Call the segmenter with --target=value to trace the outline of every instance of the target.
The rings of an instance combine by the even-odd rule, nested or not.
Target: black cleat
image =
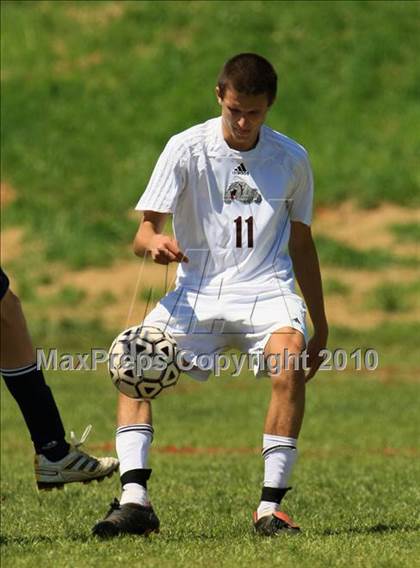
[[[105,518],[94,526],[92,530],[93,534],[101,538],[109,538],[115,536],[126,534],[134,534],[147,536],[153,532],[158,533],[160,524],[159,520],[151,506],[148,507],[133,503],[128,503],[121,506],[117,499],[114,499]]]
[[[288,515],[283,512],[279,511],[269,515],[263,516],[258,520],[257,513],[254,513],[254,528],[256,533],[263,536],[274,536],[281,533],[296,534],[300,532],[300,528],[292,520]]]

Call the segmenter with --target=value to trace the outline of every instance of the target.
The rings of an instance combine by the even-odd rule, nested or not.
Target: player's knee
[[[305,348],[305,339],[302,333],[290,327],[284,327],[273,333],[266,348],[266,353],[277,353],[282,356],[297,354],[301,353]]]
[[[302,366],[302,357],[301,359],[302,348],[300,344],[293,345],[291,341],[283,352],[270,357],[275,364],[268,366],[272,384],[272,389],[275,391],[282,392],[286,391],[291,392],[302,387],[305,382],[305,377]]]
[[[286,335],[282,340],[281,345],[278,345],[276,349],[271,349],[275,353],[270,353],[266,355],[267,367],[270,375],[273,381],[273,386],[280,388],[287,388],[295,382],[301,380],[302,360],[301,355],[304,349],[304,339],[301,333],[293,333],[288,336]]]

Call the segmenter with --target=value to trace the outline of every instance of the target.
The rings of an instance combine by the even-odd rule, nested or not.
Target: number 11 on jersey
[[[236,228],[236,248],[242,248],[242,217],[238,216],[234,221]],[[248,248],[253,248],[253,216],[249,216],[245,221],[247,228],[247,242]]]

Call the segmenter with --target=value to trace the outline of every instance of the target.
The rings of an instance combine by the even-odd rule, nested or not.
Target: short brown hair
[[[217,85],[219,89],[219,95],[223,99],[226,89],[230,87],[243,94],[252,95],[267,94],[269,105],[271,105],[275,99],[277,90],[277,75],[273,67],[269,61],[260,55],[253,53],[241,53],[228,60],[224,65],[219,75]]]

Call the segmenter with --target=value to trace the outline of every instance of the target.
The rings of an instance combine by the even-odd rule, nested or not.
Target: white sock
[[[145,506],[150,506],[150,502],[148,496],[147,490],[141,485],[136,483],[127,483],[123,485],[120,501],[120,505],[123,505],[127,503],[136,503]]]
[[[116,449],[120,465],[120,475],[132,470],[141,469],[147,469],[148,455],[150,446],[153,439],[153,427],[148,424],[134,424],[118,427],[116,434]],[[146,488],[137,483],[127,483],[123,485],[120,504],[131,503],[135,503],[146,506],[150,504]]]
[[[289,437],[279,436],[268,434],[263,434],[263,447],[262,454],[264,458],[264,487],[275,488],[287,488],[289,479],[295,462],[297,458],[297,439]],[[257,512],[258,518],[272,513],[279,510],[280,506],[277,502],[261,500]]]

